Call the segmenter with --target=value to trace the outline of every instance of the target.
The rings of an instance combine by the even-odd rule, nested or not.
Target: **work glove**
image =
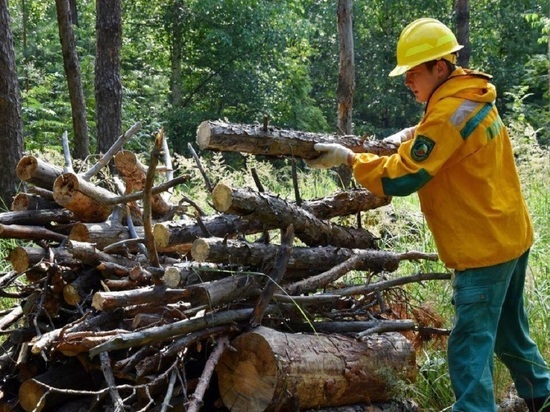
[[[388,143],[392,144],[396,146],[400,146],[401,143],[411,139],[414,137],[414,133],[416,128],[416,126],[406,128],[402,130],[383,139],[382,141]]]
[[[329,143],[326,144],[322,143],[316,143],[313,148],[317,151],[322,153],[318,158],[305,160],[306,164],[314,168],[330,168],[338,166],[342,164],[349,164],[348,160],[353,154],[352,150],[339,144]]]

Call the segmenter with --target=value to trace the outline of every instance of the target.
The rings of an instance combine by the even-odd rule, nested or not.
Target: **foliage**
[[[164,125],[174,151],[183,153],[194,140],[196,127],[202,120],[226,118],[233,122],[255,123],[268,114],[274,125],[302,130],[332,132],[336,124],[336,87],[338,72],[338,35],[335,22],[336,2],[286,0],[278,2],[262,0],[236,0],[220,2],[215,0],[167,0],[149,2],[139,1],[123,3],[123,48],[122,52],[123,104],[123,127],[128,128],[138,120],[144,125],[139,137],[131,143],[138,148],[146,147],[153,133]],[[510,102],[508,93],[525,86],[529,96],[525,99],[527,120],[537,129],[539,142],[547,144],[550,137],[547,118],[548,100],[547,5],[533,0],[481,0],[470,4],[471,66],[492,73],[500,96],[497,102],[502,113],[506,114]],[[353,12],[355,39],[356,89],[354,96],[354,134],[384,136],[417,121],[422,113],[422,106],[416,103],[402,83],[402,78],[389,78],[387,74],[395,63],[395,46],[401,29],[410,21],[421,16],[433,16],[452,26],[453,2],[448,0],[409,2],[355,0]],[[10,3],[14,34],[21,77],[26,144],[30,148],[57,143],[62,132],[72,127],[57,30],[54,2],[16,1]],[[78,2],[78,25],[75,29],[86,100],[91,143],[95,142],[95,106],[93,85],[95,2]],[[180,73],[177,81],[182,92],[182,100],[173,106],[169,80],[175,73],[172,59],[175,48],[181,51]]]

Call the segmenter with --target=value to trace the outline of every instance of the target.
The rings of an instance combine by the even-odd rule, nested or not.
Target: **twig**
[[[359,294],[365,294],[371,291],[389,289],[393,287],[415,282],[419,282],[427,280],[447,280],[451,279],[451,273],[419,273],[414,275],[378,282],[373,284],[356,286],[340,289],[336,292],[341,296],[349,296]]]
[[[145,242],[148,252],[148,257],[153,267],[160,267],[160,263],[155,244],[152,226],[152,196],[151,189],[152,189],[159,157],[161,153],[164,131],[162,128],[157,134],[155,140],[154,147],[151,152],[149,165],[146,176],[143,193],[143,224],[144,228]],[[158,283],[161,279],[157,279]]]
[[[251,173],[256,186],[258,190],[258,192],[263,192],[265,191],[262,184],[257,172],[256,168],[251,168]]]
[[[170,154],[168,143],[168,139],[165,133],[164,135],[163,133],[162,146],[163,159],[166,170],[166,177],[168,181],[173,179],[173,167]]]
[[[213,187],[206,173],[203,168],[199,158],[191,143],[188,143],[188,148],[192,155],[203,178],[205,182],[205,184],[209,193],[211,193],[213,189]]]
[[[367,336],[375,333],[379,333],[399,331],[407,331],[415,329],[415,325],[414,321],[405,319],[406,320],[399,320],[391,321],[387,320],[376,322],[374,326],[364,331],[357,334],[357,338],[361,339]]]
[[[292,164],[292,179],[295,196],[295,201],[297,206],[301,206],[302,202],[302,201],[299,189],[298,178],[297,171],[296,160],[293,156],[291,160]]]
[[[133,126],[122,135],[118,139],[97,163],[81,176],[84,180],[90,180],[94,176],[106,165],[107,165],[112,158],[132,136],[136,134],[141,128],[141,122],[136,122]]]
[[[177,375],[176,369],[174,368],[171,373],[170,378],[165,396],[163,400],[162,407],[160,412],[165,412],[171,407],[170,402],[170,401],[172,397]]]
[[[71,155],[69,145],[68,139],[68,135],[67,131],[64,131],[61,138],[61,142],[62,144],[65,162],[64,172],[69,172],[73,173],[74,171],[72,163]]]
[[[291,254],[295,234],[293,225],[290,224],[282,236],[280,248],[274,261],[274,265],[267,275],[270,280],[269,281],[262,292],[254,308],[249,324],[253,327],[260,325],[266,309],[286,271],[286,267]]]
[[[285,290],[292,295],[296,295],[321,288],[340,278],[357,267],[361,263],[364,257],[361,253],[353,256],[341,263],[333,267],[327,271],[315,276],[312,276],[305,279],[291,284],[285,287]]]
[[[187,411],[190,412],[198,412],[203,402],[203,398],[212,376],[216,365],[225,348],[229,346],[229,339],[227,336],[223,336],[219,339],[216,347],[205,364],[203,371],[196,388],[191,398]]]
[[[112,398],[116,412],[124,410],[124,403],[121,397],[116,388],[116,384],[110,364],[110,359],[107,352],[101,352],[100,357],[102,368],[102,370]]]
[[[109,199],[102,200],[103,203],[107,205],[125,203],[135,201],[142,199],[144,195],[143,190],[138,192],[134,192],[131,194],[120,196],[113,197]],[[163,183],[151,188],[151,194],[155,195],[163,192],[167,190],[172,187],[185,182],[190,179],[190,175],[183,175],[173,179],[170,181]]]

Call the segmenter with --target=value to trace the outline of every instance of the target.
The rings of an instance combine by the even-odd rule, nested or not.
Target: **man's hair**
[[[454,71],[456,67],[456,65],[445,59],[434,59],[436,60],[432,60],[425,63],[428,70],[432,70],[435,65],[436,65],[438,61],[442,61],[445,62],[446,65],[450,72]]]

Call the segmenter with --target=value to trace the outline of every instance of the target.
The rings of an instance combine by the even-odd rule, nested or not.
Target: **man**
[[[462,48],[449,28],[435,19],[423,18],[410,23],[402,32],[397,45],[397,65],[389,76],[405,75],[405,82],[418,102],[427,104],[421,123],[388,138],[399,143],[398,152],[391,156],[379,156],[368,153],[356,154],[343,146],[335,144],[316,144],[315,149],[321,153],[320,157],[308,162],[312,167],[327,168],[347,164],[352,167],[355,180],[377,195],[403,196],[418,192],[422,210],[433,235],[441,260],[454,271],[453,284],[454,326],[448,342],[449,372],[456,400],[452,411],[479,412],[496,412],[493,379],[493,353],[497,354],[510,371],[519,395],[525,399],[530,411],[550,411],[550,371],[530,336],[523,300],[523,291],[529,251],[533,241],[533,228],[521,191],[509,136],[495,106],[496,91],[487,74],[461,68],[455,65],[458,50]]]

